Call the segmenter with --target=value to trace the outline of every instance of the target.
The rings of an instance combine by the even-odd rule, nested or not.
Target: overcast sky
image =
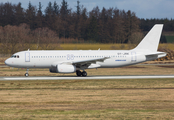
[[[170,19],[173,18],[174,20],[174,0],[78,0],[80,1],[80,5],[82,5],[87,8],[88,12],[92,10],[94,7],[99,6],[99,7],[101,11],[103,7],[107,8],[107,9],[111,7],[118,8],[118,9],[127,11],[130,10],[133,12],[135,12],[137,17],[142,18],[162,18],[166,18]],[[22,3],[22,7],[26,9],[28,6],[29,1],[32,2],[30,3],[38,8],[39,1],[40,2],[41,2],[43,6],[43,11],[47,6],[49,1],[53,3],[55,1],[56,1],[59,6],[63,0],[29,0],[30,1],[25,0],[0,0],[0,3],[11,2],[9,3],[16,4],[20,2]],[[76,10],[75,6],[77,6],[77,0],[66,0],[69,6],[69,8],[71,8],[74,10]]]

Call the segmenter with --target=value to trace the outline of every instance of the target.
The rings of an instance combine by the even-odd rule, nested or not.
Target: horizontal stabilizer
[[[163,52],[155,52],[157,53],[153,53],[145,55],[146,57],[146,61],[149,61],[157,59],[163,57],[165,57],[167,53]]]

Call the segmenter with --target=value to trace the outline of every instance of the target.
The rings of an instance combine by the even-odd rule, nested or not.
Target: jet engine
[[[50,72],[53,73],[72,73],[76,72],[76,66],[72,65],[58,65],[55,67],[50,68]]]

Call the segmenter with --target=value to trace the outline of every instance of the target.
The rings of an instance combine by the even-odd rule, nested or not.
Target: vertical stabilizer
[[[141,50],[145,51],[143,50],[148,50],[152,52],[156,52],[157,51],[160,39],[163,27],[163,24],[158,24],[154,25],[154,26],[143,39],[134,50]]]

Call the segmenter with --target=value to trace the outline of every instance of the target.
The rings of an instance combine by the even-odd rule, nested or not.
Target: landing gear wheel
[[[27,73],[25,73],[25,77],[28,77],[30,75]]]
[[[82,74],[83,77],[86,77],[87,76],[87,72],[85,71],[83,71]]]
[[[81,76],[82,74],[80,70],[77,70],[76,73],[77,76]]]
[[[25,75],[25,77],[28,77],[30,75],[28,73],[29,69],[27,68]]]

